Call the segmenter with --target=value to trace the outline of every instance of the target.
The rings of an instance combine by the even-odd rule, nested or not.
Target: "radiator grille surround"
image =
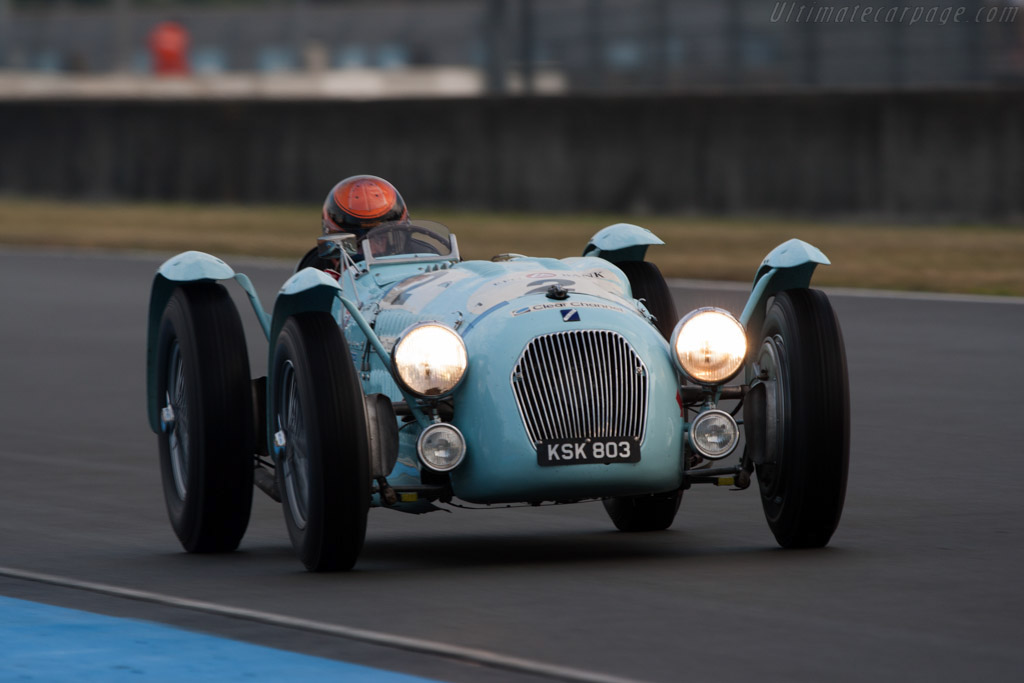
[[[609,330],[575,330],[538,336],[529,343],[514,367],[511,380],[514,395],[528,436],[535,445],[542,441],[602,437],[635,437],[643,441],[647,421],[649,386],[649,373],[641,358],[622,335]]]

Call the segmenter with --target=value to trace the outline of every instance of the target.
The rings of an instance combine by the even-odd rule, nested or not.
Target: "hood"
[[[477,319],[507,305],[522,309],[565,306],[547,295],[553,287],[562,290],[576,302],[582,297],[596,305],[602,300],[620,309],[639,312],[632,298],[628,281],[620,269],[600,258],[575,257],[566,259],[522,258],[504,262],[466,261],[449,268],[421,274],[403,280],[390,289],[380,302],[381,314],[404,312],[422,320],[431,319],[451,324],[472,325]]]

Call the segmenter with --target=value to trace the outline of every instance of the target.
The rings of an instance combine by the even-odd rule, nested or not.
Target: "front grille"
[[[642,441],[646,425],[648,393],[648,372],[640,358],[623,336],[611,331],[586,330],[562,332],[538,337],[529,343],[513,370],[512,383],[514,394],[529,438],[536,444],[541,441],[593,437],[636,437]]]

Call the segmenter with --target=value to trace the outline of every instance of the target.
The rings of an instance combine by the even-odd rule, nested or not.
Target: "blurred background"
[[[1018,222],[1024,214],[1024,28],[1020,0],[862,3],[736,0],[0,0],[0,193],[18,196],[193,201],[314,202],[339,178],[364,171],[386,176],[415,204],[491,210],[869,216]]]
[[[0,65],[9,70],[38,74],[183,73],[211,75],[291,73],[295,75],[354,72],[445,71],[458,75],[435,83],[432,95],[469,95],[514,93],[573,94],[679,93],[701,88],[976,86],[982,84],[1024,83],[1024,21],[1016,21],[1020,2],[981,0],[928,4],[882,1],[877,3],[769,2],[762,0],[11,0],[0,0],[4,31]],[[344,79],[336,79],[334,96],[378,95],[356,78],[344,89]],[[162,54],[172,52],[177,39],[184,57],[177,68]],[[180,38],[168,31],[167,21],[180,26]]]

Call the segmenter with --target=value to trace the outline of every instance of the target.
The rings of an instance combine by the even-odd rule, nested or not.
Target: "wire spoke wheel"
[[[278,430],[275,440],[283,511],[292,545],[309,571],[341,571],[353,567],[363,546],[370,498],[369,449],[362,389],[347,345],[333,317],[326,313],[303,313],[288,318],[275,342],[271,375],[272,417]]]
[[[188,414],[189,408],[186,392],[184,369],[179,345],[176,339],[172,347],[168,381],[167,404],[175,421],[168,436],[169,441],[171,464],[175,487],[179,498],[184,501],[187,495],[189,467],[189,452],[188,433],[189,427]]]
[[[282,396],[279,403],[282,412],[276,415],[276,422],[282,426],[286,441],[282,462],[282,476],[287,493],[286,498],[290,507],[293,520],[297,528],[306,529],[309,505],[309,463],[306,444],[306,435],[301,402],[296,381],[294,365],[288,360],[283,369],[283,377],[281,381]]]
[[[224,552],[236,549],[247,527],[251,510],[254,466],[255,435],[247,349],[238,313],[225,288],[211,281],[181,284],[168,299],[160,322],[157,353],[157,395],[163,398],[159,442],[162,482],[169,520],[182,546],[189,552]]]

